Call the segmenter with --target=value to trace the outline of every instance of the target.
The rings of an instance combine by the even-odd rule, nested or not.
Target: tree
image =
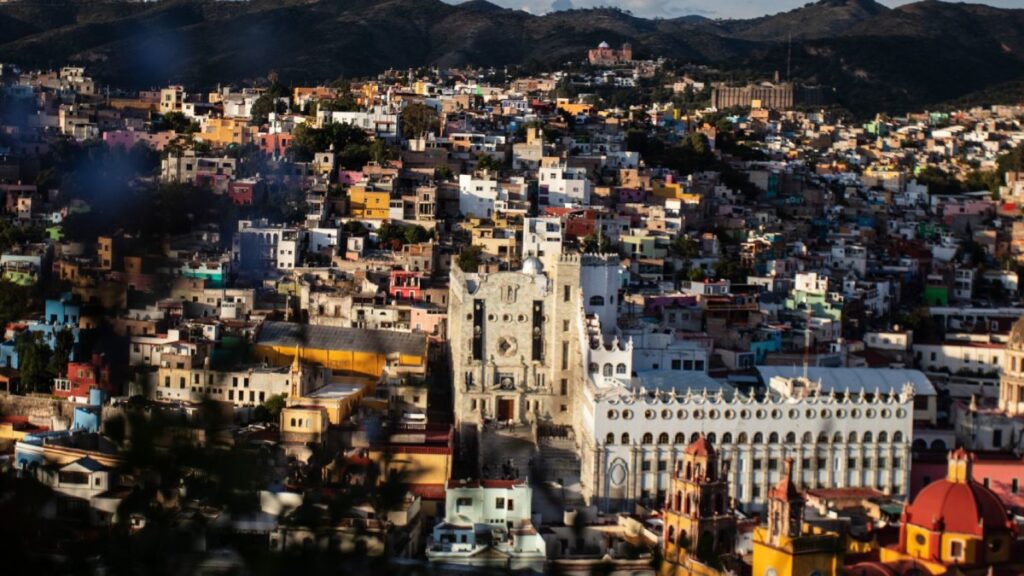
[[[290,104],[290,97],[288,89],[280,83],[275,81],[271,85],[264,93],[259,96],[250,108],[250,113],[251,123],[255,125],[261,125],[267,122],[270,113],[282,113],[286,111]]]
[[[66,327],[55,334],[56,343],[49,364],[49,372],[56,377],[63,377],[66,373],[67,365],[75,345],[74,334],[70,328]]]
[[[928,186],[929,194],[936,195],[941,195],[956,194],[962,192],[962,187],[959,181],[943,170],[934,166],[928,166],[919,172],[916,177],[918,183],[923,184]]]
[[[734,258],[724,257],[718,260],[714,265],[715,275],[718,280],[727,279],[733,282],[741,283],[746,281],[750,271],[741,265],[739,261]]]
[[[425,242],[431,238],[431,233],[426,230],[423,226],[418,225],[407,227],[404,232],[404,238],[406,243],[411,244],[416,244]]]
[[[275,423],[279,422],[281,412],[286,404],[286,397],[282,394],[278,394],[270,397],[254,410],[254,418],[259,421],[266,422]]]
[[[618,252],[614,244],[607,235],[592,232],[584,238],[584,248],[587,253],[606,254]]]
[[[339,161],[345,167],[361,168],[370,157],[369,138],[363,130],[348,124],[340,123],[329,123],[322,128],[318,128],[304,124],[296,127],[292,144],[288,148],[288,153],[295,161],[310,161],[316,153],[331,150],[338,151]]]
[[[463,250],[458,257],[457,263],[460,269],[466,272],[476,272],[481,264],[482,258],[482,249],[480,246],[470,245]]]
[[[358,111],[362,109],[349,89],[341,89],[337,97],[332,100],[324,101],[320,101],[317,105],[319,110],[336,111],[344,112],[349,111]]]
[[[698,257],[700,253],[699,245],[696,241],[685,236],[680,236],[676,237],[672,244],[670,250],[674,256],[687,260],[691,260]]]
[[[169,112],[161,117],[159,124],[160,128],[166,130],[171,130],[180,134],[191,134],[199,131],[199,124],[189,119],[182,112]]]
[[[375,139],[369,146],[368,151],[371,160],[379,164],[385,164],[398,157],[394,148],[388,145],[383,140]]]
[[[908,313],[901,316],[898,321],[902,329],[906,330],[910,330],[919,335],[923,335],[930,338],[942,338],[943,329],[941,325],[937,323],[927,307],[921,307],[915,309]]]
[[[44,341],[41,333],[24,330],[16,337],[15,348],[18,359],[18,368],[23,388],[30,391],[45,392],[49,391],[50,376],[47,369],[50,352],[49,348]]]
[[[968,191],[976,191],[987,190],[994,194],[998,194],[1002,184],[1002,180],[998,170],[992,171],[988,171],[972,170],[966,177],[964,184]]]
[[[31,288],[23,286],[4,280],[0,281],[0,326],[4,326],[27,315],[31,301]]]
[[[406,106],[401,114],[402,136],[407,139],[417,138],[426,133],[437,133],[439,126],[439,120],[436,112],[433,108],[421,103],[415,102]]]
[[[16,225],[5,219],[0,219],[0,252],[6,251],[14,245],[22,244],[28,242],[40,242],[43,238],[43,231],[37,227]]]
[[[356,220],[349,220],[343,224],[342,229],[343,232],[350,236],[357,237],[363,237],[368,234],[368,230],[364,224]]]

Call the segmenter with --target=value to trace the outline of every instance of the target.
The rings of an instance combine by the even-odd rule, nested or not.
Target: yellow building
[[[312,443],[321,443],[326,439],[326,435],[330,425],[328,413],[326,408],[315,406],[296,405],[283,408],[280,417],[280,429],[281,439],[286,442],[298,442],[303,444]]]
[[[298,357],[301,362],[317,364],[344,375],[361,375],[379,379],[386,369],[393,373],[411,372],[416,373],[426,372],[427,340],[426,335],[383,330],[373,330],[327,326],[303,325],[284,322],[264,322],[255,341],[255,356],[268,363],[279,366],[288,366]]]
[[[222,147],[232,144],[243,145],[252,141],[255,128],[249,125],[248,121],[244,119],[228,118],[208,118],[201,133],[197,135],[197,139],[207,142],[214,146]]]
[[[927,485],[903,512],[899,543],[893,547],[881,549],[880,562],[866,562],[850,567],[848,572],[870,576],[896,576],[907,573],[905,567],[912,566],[918,574],[953,575],[1024,574],[1024,559],[1015,554],[1017,531],[1003,502],[994,492],[972,478],[972,455],[960,448],[950,454],[947,477]]]
[[[348,191],[349,213],[352,218],[363,220],[384,220],[389,218],[390,212],[390,193],[386,191],[369,190],[363,187],[355,186]]]
[[[702,197],[700,194],[688,191],[687,187],[680,182],[666,181],[652,181],[651,194],[656,197],[667,199],[677,199],[686,204],[693,205],[699,205],[702,201]]]
[[[358,442],[353,443],[360,447],[365,447],[365,455],[382,472],[377,478],[381,482],[388,478],[397,479],[407,486],[409,490],[421,498],[428,513],[436,513],[439,506],[443,509],[446,484],[451,477],[452,465],[453,428],[449,425],[429,424],[412,427],[399,426],[386,442],[368,442],[364,445]],[[373,438],[364,433],[363,437],[367,440]]]
[[[674,470],[664,512],[664,561],[663,573],[677,576],[690,575],[718,575],[723,557],[734,553],[737,519],[730,505],[727,464],[720,467],[717,455],[713,447],[702,434],[698,439],[685,448],[681,459]]]
[[[563,111],[574,116],[579,115],[589,115],[594,107],[590,104],[570,102],[565,100],[559,100],[556,105],[558,110]]]
[[[170,86],[160,90],[160,98],[159,109],[160,113],[165,115],[174,112],[181,112],[185,97],[183,86]]]
[[[805,501],[792,479],[792,458],[787,458],[781,481],[768,492],[767,526],[756,527],[753,537],[753,561],[752,574],[756,576],[787,576],[794,575],[827,576],[839,574],[845,549],[845,542],[837,533],[820,531],[804,524],[803,519]]]

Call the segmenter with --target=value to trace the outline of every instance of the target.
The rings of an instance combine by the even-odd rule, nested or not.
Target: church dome
[[[950,455],[950,477],[933,482],[922,489],[905,511],[905,523],[934,532],[967,534],[981,538],[1010,530],[1012,526],[1006,508],[998,496],[988,488],[970,478],[970,455],[961,448]],[[963,462],[963,472],[954,472],[958,462]]]
[[[522,268],[522,273],[530,275],[537,275],[543,273],[543,265],[541,261],[535,257],[532,256],[524,260]]]

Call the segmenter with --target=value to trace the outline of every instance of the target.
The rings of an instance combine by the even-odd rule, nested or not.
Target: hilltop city
[[[0,63],[0,509],[4,555],[15,573],[210,574],[497,571],[655,575],[1007,575],[1024,573],[1024,297],[1024,105],[1005,104],[858,116],[836,104],[837,88],[790,78],[789,70],[738,81],[722,70],[637,54],[630,44],[601,42],[555,71],[477,67],[404,69],[307,85],[286,83],[273,73],[245,84],[167,85],[139,91],[95,80],[86,65],[36,70]]]

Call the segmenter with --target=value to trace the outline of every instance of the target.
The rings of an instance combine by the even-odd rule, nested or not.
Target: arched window
[[[616,374],[619,375],[626,375],[627,371],[627,366],[623,363],[619,363],[616,367]]]
[[[805,432],[804,436],[803,434],[802,442],[808,444],[813,442],[813,436],[811,432]]]
[[[677,546],[684,547],[688,545],[687,532],[681,528],[678,535]]]
[[[896,431],[893,435],[893,442],[896,443],[902,443],[904,440],[903,435],[901,431]]]
[[[296,425],[296,420],[295,418],[291,418],[290,421],[290,425],[291,427],[295,427]]]
[[[692,496],[688,496],[684,498],[684,506],[683,510],[684,514],[690,514],[691,510],[692,500]]]
[[[653,442],[653,435],[650,433],[645,433],[642,438],[642,444],[647,445],[652,444]]]
[[[791,432],[787,433],[785,437],[785,442],[788,444],[792,444],[796,442],[796,435],[795,433],[791,431]]]
[[[591,306],[603,306],[605,302],[603,296],[597,295],[591,297],[589,301]]]
[[[700,434],[698,432],[694,432],[693,434],[692,432],[690,439],[690,443],[692,443],[696,442],[699,438]]]
[[[842,443],[843,441],[843,436],[841,432],[836,432],[834,435],[833,439],[833,443]]]
[[[606,438],[606,444],[609,445],[614,445],[615,441],[615,437],[614,433],[608,433],[608,434]]]
[[[685,477],[688,481],[692,479],[692,463],[690,462],[686,462],[685,469]]]
[[[716,436],[714,432],[711,432],[706,435],[707,442],[710,444],[714,444],[716,441]]]
[[[754,434],[753,439],[753,443],[755,444],[759,444],[763,443],[763,437],[762,433],[758,432]]]
[[[675,537],[675,528],[674,526],[670,526],[668,530],[668,534],[667,538],[669,543],[673,543],[674,545]]]
[[[612,364],[608,363],[606,363],[603,367],[603,375],[607,377],[611,377],[613,374],[613,368]]]
[[[664,432],[659,435],[658,440],[658,444],[663,445],[668,444],[669,442],[669,434]]]
[[[880,431],[878,435],[878,442],[880,443],[884,443],[888,442],[888,435],[886,431]]]
[[[682,502],[682,491],[677,491],[674,496],[674,500],[672,508],[674,511],[678,512],[681,510]]]
[[[600,369],[599,365],[596,363],[590,363],[589,366],[589,372],[592,373],[599,373]]]
[[[869,443],[873,442],[873,435],[871,431],[866,431],[868,432],[865,432],[862,438],[862,442],[865,443]]]
[[[826,432],[821,432],[818,436],[817,442],[820,444],[827,444],[828,442],[828,436]]]
[[[737,443],[740,444],[744,444],[748,443],[748,436],[746,432],[741,432],[738,436]]]
[[[857,443],[858,439],[858,437],[856,432],[850,432],[847,439],[849,443]]]
[[[946,443],[941,439],[936,439],[932,441],[930,448],[935,451],[946,451],[947,447]]]
[[[625,445],[629,445],[630,443],[630,438],[628,433],[622,433],[621,438],[621,444]]]
[[[913,450],[924,450],[928,448],[928,443],[923,439],[919,438],[914,440],[912,446]]]
[[[675,435],[674,440],[674,444],[681,445],[681,444],[685,444],[685,436],[684,434],[680,432]]]
[[[731,432],[726,432],[723,434],[722,443],[725,444],[732,444],[732,436]]]
[[[769,435],[768,443],[773,444],[774,444],[778,443],[779,439],[778,433],[776,432],[771,432]]]

